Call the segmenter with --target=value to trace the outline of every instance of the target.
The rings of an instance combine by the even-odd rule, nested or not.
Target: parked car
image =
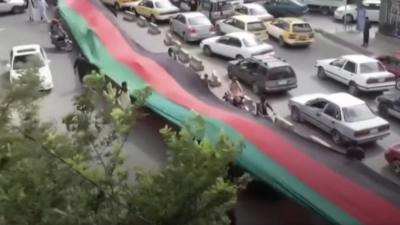
[[[316,12],[320,12],[321,14],[326,15],[333,13],[339,7],[343,5],[356,3],[356,0],[298,0],[305,4],[309,7],[310,11]]]
[[[218,20],[225,19],[229,18],[234,15],[234,8],[232,4],[232,0],[199,0],[199,4],[198,9],[197,11],[202,13],[208,17],[212,23],[214,23]]]
[[[242,31],[248,32],[254,34],[257,39],[261,41],[264,41],[268,39],[266,28],[262,21],[257,18],[258,17],[243,15],[237,15],[239,16],[234,16],[228,19],[222,20],[216,22],[216,28],[217,32],[224,34],[228,33],[237,32],[244,32]]]
[[[382,95],[377,97],[376,101],[377,103],[377,107],[379,114],[385,117],[391,116],[400,119],[400,92],[398,91],[388,91]]]
[[[310,25],[306,22],[298,18],[292,18],[288,17],[286,18],[279,18],[274,20],[266,25],[267,33],[272,37],[278,40],[281,46],[290,45],[292,46],[297,45],[303,45],[308,46],[314,42],[314,33]]]
[[[10,12],[16,14],[24,12],[26,7],[26,4],[24,0],[0,0],[0,13],[6,13]]]
[[[140,0],[100,0],[105,4],[113,6],[117,11],[118,11],[131,8],[132,4],[131,3],[139,1]]]
[[[400,174],[400,144],[396,144],[396,145],[391,146],[387,152],[385,152],[385,158],[386,160],[389,164],[391,168],[396,174]]]
[[[182,37],[185,42],[201,40],[207,38],[214,36],[215,32],[214,27],[208,18],[203,14],[199,12],[190,12],[186,13],[180,13],[175,17],[170,19],[170,30],[175,33]]]
[[[386,55],[378,56],[377,58],[385,67],[389,72],[393,73],[396,77],[396,88],[400,90],[400,52],[395,53],[397,54],[390,55]]]
[[[246,32],[237,32],[233,33],[230,33],[223,36],[218,36],[210,38],[203,40],[200,44],[204,54],[209,56],[213,54],[216,54],[230,58],[237,59],[242,59],[247,58],[252,56],[263,55],[267,54],[271,55],[275,54],[273,47],[265,42],[261,42],[256,39],[254,35]]]
[[[331,135],[332,140],[336,144],[362,144],[376,141],[376,140],[384,138],[390,134],[390,126],[387,121],[374,114],[365,102],[347,93],[335,93],[333,94],[310,94],[294,97],[289,102],[289,107],[291,111],[291,118],[297,122],[309,122],[323,131]]]
[[[158,21],[163,21],[168,20],[172,17],[176,16],[177,14],[180,10],[175,6],[168,0],[143,0],[137,5],[132,8],[133,12],[140,16],[143,16],[150,19],[150,21],[154,23]]]
[[[317,75],[321,80],[329,77],[348,86],[349,88],[349,94],[358,95],[360,91],[370,92],[377,91],[384,91],[395,87],[395,77],[392,73],[388,72],[382,64],[377,59],[363,55],[345,55],[340,57],[320,60],[317,60],[316,66],[318,70]]]
[[[357,16],[357,5],[355,4],[348,4],[347,7],[343,5],[337,8],[334,13],[334,17],[335,19],[344,21],[345,20],[348,22],[352,22],[356,20]],[[366,10],[366,15],[372,23],[373,22],[379,22],[379,17],[381,0],[364,0],[362,3]]]
[[[268,1],[263,5],[267,10],[267,11],[275,17],[275,18],[280,17],[300,17],[306,14],[309,10],[309,8],[304,4],[296,0],[270,0],[272,1]]]
[[[259,94],[265,92],[281,92],[288,91],[297,87],[297,82],[296,75],[294,71],[290,65],[286,62],[282,60],[272,56],[261,55],[248,58],[241,60],[237,60],[229,62],[228,69],[228,77],[237,77],[241,81],[247,85],[251,86],[252,90],[255,94]]]
[[[246,4],[241,4],[235,8],[235,13],[239,15],[248,15],[257,17],[259,19],[265,23],[265,22],[273,20],[274,18],[263,6],[257,3],[250,3]]]
[[[7,66],[9,70],[10,76],[9,74],[10,83],[13,83],[17,80],[22,76],[25,75],[28,70],[33,69],[37,70],[37,75],[39,76],[41,83],[41,88],[44,90],[51,90],[54,86],[51,73],[49,66],[50,61],[48,59],[44,50],[40,46],[36,44],[30,45],[24,45],[13,47],[10,54],[10,60]]]

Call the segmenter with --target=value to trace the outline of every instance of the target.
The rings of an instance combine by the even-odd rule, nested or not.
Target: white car
[[[24,12],[26,4],[24,0],[0,0],[0,13],[5,13],[10,12],[15,14]]]
[[[266,27],[262,21],[256,17],[255,16],[239,15],[226,19],[217,21],[215,27],[216,31],[220,33],[225,34],[235,32],[243,32],[243,31],[251,33],[255,35],[258,40],[263,41],[267,40],[268,38]]]
[[[234,59],[241,59],[248,58],[252,56],[265,55],[273,55],[275,54],[274,50],[272,46],[256,39],[254,35],[246,32],[236,32],[222,36],[218,36],[206,39],[201,42],[200,46],[203,50],[204,54],[209,56],[213,54],[217,54],[223,56]]]
[[[17,80],[22,76],[30,69],[36,69],[41,82],[41,88],[44,90],[51,90],[54,86],[51,73],[49,66],[50,61],[47,58],[45,51],[40,46],[36,44],[30,45],[25,45],[13,47],[10,54],[10,63],[6,66],[9,68],[10,74],[9,78],[11,83]]]
[[[357,95],[361,91],[371,92],[372,91],[382,91],[394,88],[395,84],[395,76],[386,70],[384,66],[376,59],[363,55],[345,55],[340,57],[320,60],[317,60],[316,66],[318,70],[317,74],[319,78],[324,79],[329,77],[342,83],[348,85],[350,94]]]
[[[270,14],[269,14],[267,10],[261,5],[257,3],[248,3],[246,4],[242,4],[236,7],[235,9],[235,13],[242,15],[249,15],[257,17],[259,19],[264,22],[273,20],[275,18]]]
[[[347,93],[337,93],[333,94],[308,94],[291,98],[289,102],[289,107],[291,111],[291,118],[297,122],[308,122],[310,123],[331,135],[332,140],[336,144],[362,144],[372,142],[387,136],[390,134],[390,127],[389,123],[372,112],[365,102]]]
[[[355,4],[348,4],[347,7],[344,5],[337,8],[334,13],[334,18],[338,20],[345,20],[348,22],[352,22],[356,20],[357,18],[357,5]],[[362,3],[364,6],[366,10],[366,15],[369,19],[370,21],[375,22],[379,22],[379,18],[381,1],[379,0],[364,0]]]

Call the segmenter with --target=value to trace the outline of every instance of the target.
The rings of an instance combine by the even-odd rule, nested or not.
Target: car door
[[[242,50],[242,43],[240,39],[235,37],[230,37],[229,44],[227,47],[226,51],[227,57],[234,58],[235,58],[240,55],[241,56],[245,58],[247,57],[247,54],[243,48]]]
[[[8,2],[8,0],[0,0],[0,12],[9,12],[11,10],[10,5]]]
[[[366,7],[366,13],[370,21],[378,22],[379,20],[380,4],[378,3],[369,3],[365,5]]]
[[[258,65],[257,63],[253,61],[249,61],[249,62],[246,66],[246,67],[242,72],[243,82],[247,84],[251,84],[255,82],[258,78],[258,72],[257,74]]]
[[[235,67],[233,75],[236,76],[239,80],[244,81],[247,79],[248,74],[247,73],[248,69],[248,65],[252,62],[247,59],[244,59],[239,62],[238,63]]]
[[[312,100],[306,103],[302,111],[304,116],[303,117],[305,120],[314,125],[318,127],[323,126],[319,123],[321,123],[320,118],[319,118],[325,107],[328,103],[328,101],[324,99],[318,98],[319,99]]]
[[[212,47],[212,51],[217,54],[228,57],[227,52],[225,52],[229,49],[230,41],[230,37],[224,36],[223,36],[216,41]]]
[[[185,30],[186,26],[186,18],[181,14],[177,16],[174,20],[175,25],[174,28],[175,30],[174,31],[182,37],[183,37],[183,33],[184,33],[186,29]]]
[[[328,76],[334,79],[339,81],[341,80],[340,75],[341,77],[340,73],[343,67],[346,62],[347,61],[343,58],[337,58],[331,62],[324,68],[327,76]]]
[[[333,103],[329,102],[325,107],[322,113],[317,113],[317,118],[320,122],[319,121],[320,126],[319,128],[329,133],[334,129],[339,131],[342,130],[340,126],[341,126],[342,115],[341,114],[340,107]]]
[[[347,61],[344,66],[343,69],[338,72],[342,75],[336,79],[341,82],[346,84],[350,81],[354,79],[354,76],[356,76],[358,71],[358,67],[357,64],[351,61]]]

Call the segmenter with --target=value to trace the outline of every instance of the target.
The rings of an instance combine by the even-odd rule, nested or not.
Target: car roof
[[[362,104],[366,104],[365,103],[364,101],[349,94],[344,92],[340,92],[340,93],[329,94],[324,96],[323,98],[337,105],[342,108],[343,107],[348,107]]]
[[[244,22],[260,22],[260,18],[259,20],[258,17],[253,16],[249,15],[235,15],[237,16],[233,16],[232,18],[243,21]]]
[[[277,57],[272,56],[268,55],[261,55],[257,56],[254,56],[250,59],[252,59],[256,61],[262,62],[264,65],[270,67],[268,68],[273,68],[283,66],[290,66],[287,62]]]
[[[24,45],[14,46],[12,49],[14,55],[21,55],[25,54],[30,53],[40,52],[40,45],[36,44],[31,44],[29,45]]]
[[[378,60],[374,59],[374,58],[359,54],[354,54],[352,55],[345,55],[340,58],[343,58],[350,61],[357,63],[375,62]]]
[[[307,22],[300,18],[294,17],[281,17],[283,18],[278,18],[285,21],[289,23],[307,23]]]
[[[238,38],[245,38],[254,37],[254,35],[250,33],[246,32],[231,32],[233,33],[229,33],[224,36],[226,36]]]
[[[208,18],[202,13],[198,12],[185,12],[180,14],[184,15],[187,19],[188,18],[199,17],[200,16]]]
[[[377,4],[381,4],[381,0],[366,0],[362,1],[362,4],[370,4],[368,3]]]
[[[263,6],[257,3],[245,3],[247,4],[244,4],[242,5],[248,8],[261,7],[263,7]]]

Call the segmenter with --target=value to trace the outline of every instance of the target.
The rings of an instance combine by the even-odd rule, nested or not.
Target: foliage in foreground
[[[216,144],[205,140],[197,142],[193,134],[201,132],[202,122],[201,118],[186,123],[179,133],[167,127],[160,131],[168,147],[166,164],[158,171],[136,170],[135,182],[129,181],[131,169],[124,163],[123,148],[128,133],[141,115],[140,110],[150,93],[148,88],[134,93],[136,100],[129,110],[122,110],[115,102],[115,91],[102,75],[94,74],[87,76],[82,94],[74,99],[75,110],[64,117],[63,122],[66,131],[57,130],[55,124],[44,122],[39,119],[39,101],[41,94],[36,90],[39,82],[36,76],[27,74],[7,92],[1,96],[0,103],[0,224],[15,225],[93,224],[144,225],[219,225],[230,224],[226,214],[235,205],[237,193],[247,182],[246,176],[233,183],[226,179],[229,164],[233,161],[241,147],[221,134]]]

